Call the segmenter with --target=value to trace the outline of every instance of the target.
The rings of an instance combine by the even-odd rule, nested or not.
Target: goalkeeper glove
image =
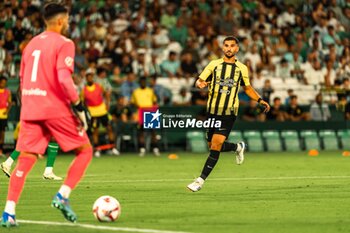
[[[79,101],[73,105],[73,109],[75,113],[79,119],[83,127],[86,131],[88,130],[91,124],[91,116],[89,112],[85,106],[83,105],[81,101]]]

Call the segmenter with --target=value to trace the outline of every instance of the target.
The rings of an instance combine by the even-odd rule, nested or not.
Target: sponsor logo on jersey
[[[64,61],[67,66],[72,66],[73,62],[74,61],[72,57],[68,56],[67,56]]]
[[[35,88],[30,88],[32,89],[23,89],[22,92],[22,96],[47,96],[47,92],[48,91],[44,90],[37,88],[33,89]]]

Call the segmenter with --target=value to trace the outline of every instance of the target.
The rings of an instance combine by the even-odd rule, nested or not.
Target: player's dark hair
[[[43,17],[45,21],[49,20],[59,14],[64,13],[68,13],[68,9],[64,6],[62,4],[56,3],[49,3],[45,5],[43,11]]]
[[[229,36],[227,37],[223,40],[223,44],[224,43],[227,41],[235,41],[238,46],[239,42],[238,38],[237,38],[233,36]]]

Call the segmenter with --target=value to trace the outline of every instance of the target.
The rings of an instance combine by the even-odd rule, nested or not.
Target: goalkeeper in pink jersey
[[[82,177],[92,158],[92,148],[86,132],[88,125],[89,114],[83,106],[75,89],[71,75],[73,71],[75,46],[73,42],[64,36],[68,29],[68,10],[62,5],[55,3],[50,3],[44,6],[43,15],[47,30],[33,38],[25,48],[22,55],[20,74],[21,101],[22,105],[20,118],[21,128],[16,150],[21,151],[17,165],[12,174],[10,179],[7,200],[1,223],[5,227],[17,226],[15,215],[15,208],[24,186],[25,179],[37,160],[37,154],[43,154],[51,138],[53,136],[63,151],[75,150],[76,156],[69,169],[65,180],[52,201],[52,206],[60,210],[66,219],[72,222],[76,222],[77,216],[70,207],[68,198]],[[75,112],[79,119],[72,113],[72,107]]]

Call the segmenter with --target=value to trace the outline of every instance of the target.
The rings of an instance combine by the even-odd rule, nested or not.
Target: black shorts
[[[109,121],[108,114],[98,117],[92,117],[92,128],[99,128],[100,124],[101,124],[105,127],[107,127],[109,125]]]
[[[7,119],[0,119],[0,131],[5,131],[5,129],[7,126]]]
[[[233,127],[236,117],[235,115],[222,115],[224,116],[219,115],[215,115],[209,114],[207,117],[207,119],[211,118],[215,118],[215,120],[220,120],[221,122],[221,127],[219,128],[213,128],[207,129],[206,136],[207,141],[210,142],[211,142],[213,135],[216,134],[224,135],[227,139]]]

